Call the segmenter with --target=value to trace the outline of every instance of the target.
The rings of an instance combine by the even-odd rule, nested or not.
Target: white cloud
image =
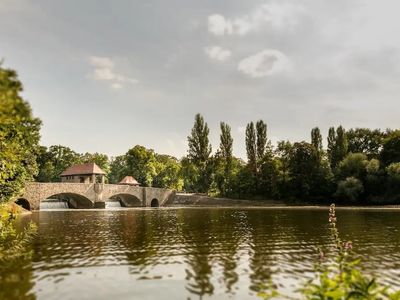
[[[103,57],[91,56],[89,59],[90,63],[94,66],[98,68],[112,68],[114,67],[114,63],[112,61],[109,57]]]
[[[215,35],[222,36],[220,35],[228,34],[232,34],[232,23],[224,18],[223,16],[218,14],[213,14],[215,15],[210,15],[208,18],[208,30]]]
[[[121,89],[122,87],[123,86],[119,83],[112,83],[111,86],[113,89]]]
[[[205,53],[212,59],[220,61],[224,61],[230,58],[231,55],[231,51],[222,48],[218,46],[214,46],[210,47],[206,47],[205,49]]]
[[[284,54],[277,50],[271,49],[267,49],[246,58],[240,61],[238,65],[238,70],[249,76],[254,78],[258,78],[267,76],[285,71],[290,68],[290,63],[288,58]]]
[[[104,81],[109,81],[111,88],[116,89],[120,89],[123,87],[123,83],[129,83],[134,84],[138,83],[138,80],[125,76],[114,71],[115,65],[111,58],[105,57],[92,56],[88,59],[90,63],[94,68],[91,78],[95,80]]]
[[[208,28],[209,32],[217,36],[228,35],[243,35],[265,28],[272,28],[281,29],[290,28],[296,25],[298,21],[298,16],[305,12],[304,8],[298,5],[287,3],[281,1],[279,2],[273,2],[261,5],[251,13],[232,19],[225,18],[224,16],[218,14],[210,15],[208,18]]]

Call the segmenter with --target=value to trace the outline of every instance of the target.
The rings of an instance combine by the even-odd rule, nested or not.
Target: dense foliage
[[[37,171],[36,155],[38,151],[39,133],[41,123],[39,119],[33,117],[29,104],[20,96],[23,89],[15,71],[3,68],[0,63],[0,202],[5,202],[16,197],[24,186],[25,182],[32,180]]]
[[[13,265],[18,264],[22,267],[31,257],[31,253],[28,249],[32,238],[37,228],[31,223],[19,230],[15,227],[15,220],[20,208],[15,205],[11,206],[9,202],[14,200],[21,192],[26,182],[32,180],[37,173],[37,167],[36,156],[39,150],[39,132],[41,123],[39,119],[33,117],[29,104],[21,97],[22,85],[18,79],[15,71],[3,68],[0,63],[0,299],[19,299],[23,297],[13,290],[12,295],[8,294],[5,287],[18,285],[21,281],[18,275],[6,271]]]

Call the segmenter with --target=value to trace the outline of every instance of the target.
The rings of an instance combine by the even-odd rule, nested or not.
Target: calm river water
[[[309,278],[317,255],[317,248],[332,243],[327,218],[327,210],[302,209],[188,208],[182,209],[162,208],[158,209],[142,209],[91,211],[48,211],[36,212],[30,217],[38,226],[39,233],[34,242],[32,259],[9,270],[20,277],[20,283],[3,286],[10,299],[15,295],[20,299],[210,299],[257,299],[256,292],[262,283],[268,283],[270,277],[281,291],[293,294],[298,286]],[[367,272],[374,273],[393,286],[400,287],[400,211],[380,210],[337,210],[341,238],[353,241],[355,249],[364,259]]]

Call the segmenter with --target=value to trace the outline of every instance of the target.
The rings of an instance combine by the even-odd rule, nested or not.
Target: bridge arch
[[[154,207],[159,207],[159,200],[157,198],[153,198],[151,202],[151,205],[149,206]]]
[[[132,194],[124,193],[119,193],[114,195],[113,195],[108,199],[116,200],[120,203],[122,207],[139,207],[143,206],[142,203],[142,202],[139,198]]]
[[[88,198],[80,194],[76,193],[56,193],[58,194],[51,195],[44,199],[41,199],[41,202],[48,199],[57,199],[65,201],[68,203],[68,207],[74,209],[82,209],[93,208],[93,202]]]
[[[20,198],[16,200],[15,203],[16,204],[27,210],[31,210],[31,206],[29,201],[27,199],[23,198]]]

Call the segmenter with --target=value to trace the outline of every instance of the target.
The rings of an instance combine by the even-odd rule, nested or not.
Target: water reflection
[[[2,260],[0,262],[0,299],[6,299],[10,300],[19,299],[37,299],[33,291],[34,283],[32,264],[31,248],[27,247],[26,249],[26,255],[21,256],[16,259]],[[22,227],[26,226],[29,219],[27,218],[21,218],[17,224],[17,231],[22,230]]]
[[[34,213],[32,217],[39,227],[39,234],[34,244],[33,262],[3,270],[1,274],[19,274],[21,299],[50,299],[55,297],[70,299],[111,299],[194,299],[202,297],[216,299],[243,299],[256,298],[256,292],[271,279],[287,292],[292,293],[311,275],[317,247],[332,243],[326,221],[326,211],[315,210],[261,209],[133,209],[128,210],[82,211],[58,211]],[[339,211],[339,228],[343,238],[353,240],[356,249],[366,260],[366,271],[384,276],[387,283],[399,286],[398,278],[400,274],[400,223],[399,212],[357,211]],[[0,288],[11,300],[12,287]]]

